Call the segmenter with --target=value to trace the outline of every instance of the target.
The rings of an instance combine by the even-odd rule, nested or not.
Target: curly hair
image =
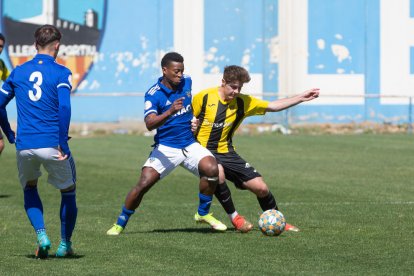
[[[184,61],[184,59],[179,53],[175,52],[170,52],[166,54],[165,54],[161,61],[161,67],[165,67],[169,65],[172,62],[176,62],[183,63]]]
[[[231,66],[227,66],[224,68],[223,79],[228,83],[238,81],[243,84],[244,83],[248,83],[251,79],[247,70],[242,67],[235,65],[229,65]]]

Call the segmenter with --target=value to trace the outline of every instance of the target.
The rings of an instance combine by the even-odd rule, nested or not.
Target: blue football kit
[[[167,119],[162,125],[157,128],[157,132],[154,138],[155,142],[155,146],[143,167],[148,167],[159,173],[159,180],[167,175],[175,168],[180,165],[199,177],[200,177],[199,166],[200,160],[208,156],[213,157],[211,153],[197,142],[191,129],[191,121],[193,117],[191,88],[192,90],[192,81],[189,76],[183,75],[179,84],[174,91],[162,84],[163,77],[160,77],[156,83],[145,93],[144,114],[144,118],[151,114],[161,115],[170,109],[172,104],[178,99],[183,98],[183,108]],[[212,195],[207,195],[199,192],[199,205],[197,213],[195,217],[196,221],[204,221],[207,216],[213,228],[221,227],[222,232],[227,227],[219,222],[213,226],[211,220],[218,221],[208,216],[212,200]],[[121,233],[126,226],[130,218],[134,214],[135,209],[131,210],[126,208],[124,205],[115,225],[106,233],[109,235],[117,235]]]
[[[71,237],[75,226],[77,214],[76,193],[74,186],[76,179],[75,165],[68,146],[68,137],[71,109],[70,101],[71,81],[72,75],[69,69],[55,62],[54,56],[38,53],[33,59],[15,68],[0,89],[0,123],[10,143],[15,142],[17,151],[17,165],[24,195],[24,206],[28,217],[37,235],[38,247],[36,256],[42,258],[47,257],[51,244],[47,234],[43,214],[43,206],[36,185],[28,185],[30,181],[38,179],[41,175],[40,166],[43,165],[49,175],[48,182],[61,190],[60,218],[61,222],[61,242],[56,253],[57,257],[71,254]],[[16,140],[8,122],[5,106],[14,98],[16,99],[17,113],[17,127]],[[62,160],[58,159],[58,146],[68,157]],[[72,186],[73,189],[65,190]]]
[[[66,154],[70,154],[68,143],[68,133],[69,129],[71,108],[70,103],[70,92],[72,88],[71,80],[72,76],[71,71],[67,68],[55,62],[55,59],[50,55],[37,54],[33,59],[15,68],[8,79],[3,83],[0,94],[0,109],[4,109],[7,104],[16,96],[17,113],[18,113],[17,121],[16,150],[43,148],[54,147],[60,146],[62,151]],[[7,117],[4,112],[0,112],[0,118],[1,126],[10,142],[13,142],[13,134],[8,123]]]
[[[160,115],[169,109],[174,101],[180,98],[184,98],[183,103],[183,108],[167,120],[162,126],[157,129],[157,132],[154,138],[156,145],[160,144],[175,148],[184,148],[196,142],[193,134],[191,130],[191,122],[193,115],[191,104],[192,97],[191,93],[192,85],[192,79],[188,76],[184,75],[178,87],[175,91],[169,89],[161,83],[162,77],[159,78],[157,83],[152,86],[145,94],[145,100],[144,117],[152,113]]]

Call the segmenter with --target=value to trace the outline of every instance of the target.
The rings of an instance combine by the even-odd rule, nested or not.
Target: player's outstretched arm
[[[154,114],[156,113],[151,113],[146,116],[144,120],[145,120],[146,126],[149,131],[156,129],[163,125],[168,119],[169,118],[183,108],[183,102],[185,98],[182,97],[174,101],[169,109],[163,113],[159,115]]]
[[[281,111],[290,107],[294,106],[303,102],[310,101],[314,99],[319,97],[320,88],[313,88],[308,90],[307,90],[301,94],[288,98],[283,99],[279,99],[275,101],[270,102],[266,111],[271,112],[276,112]]]

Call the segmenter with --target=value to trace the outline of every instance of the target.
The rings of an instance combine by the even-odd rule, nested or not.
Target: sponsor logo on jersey
[[[223,128],[229,126],[230,126],[234,123],[232,122],[222,122],[218,123],[214,122],[211,122],[206,119],[205,119],[202,124],[208,126],[212,127],[213,128]]]
[[[60,17],[59,11],[60,9],[59,4],[64,1],[54,0],[49,0],[35,1],[31,1],[33,9],[27,10],[20,9],[20,5],[15,4],[16,0],[2,0],[2,31],[4,32],[8,46],[7,51],[8,57],[13,67],[32,59],[36,52],[33,35],[36,29],[45,24],[50,24],[56,26],[62,34],[59,53],[57,62],[67,67],[72,71],[73,77],[72,88],[74,92],[84,78],[85,79],[91,67],[98,56],[101,40],[104,30],[108,0],[71,0],[71,13],[65,13],[65,17]]]
[[[188,112],[192,111],[191,104],[187,105],[186,107],[184,107],[172,116],[174,117],[182,115]]]
[[[171,105],[172,104],[167,98],[167,103],[166,101],[165,106]]]

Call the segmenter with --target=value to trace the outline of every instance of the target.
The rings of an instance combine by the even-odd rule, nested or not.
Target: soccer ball
[[[259,228],[264,235],[271,236],[277,236],[281,234],[285,229],[286,223],[284,216],[281,212],[274,209],[271,209],[266,211],[261,214],[258,222]]]

